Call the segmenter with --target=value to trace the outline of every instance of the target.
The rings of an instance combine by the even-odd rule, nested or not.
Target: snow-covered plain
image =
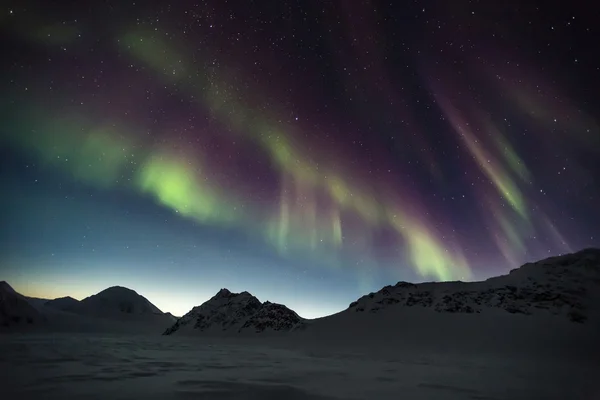
[[[600,400],[600,249],[589,249],[573,254],[555,257],[522,266],[509,274],[475,283],[454,282],[414,284],[402,282],[363,296],[338,314],[307,321],[282,305],[259,301],[248,293],[232,293],[225,289],[175,322],[173,317],[155,308],[147,299],[126,288],[113,287],[64,309],[64,301],[32,303],[4,282],[0,286],[0,400],[9,399],[278,399],[357,399]]]
[[[249,336],[236,338],[69,334],[46,334],[0,335],[0,386],[3,399],[278,399],[477,399],[481,400],[584,399],[600,399],[599,369],[592,357],[586,361],[578,354],[553,353],[551,348],[547,354],[518,350],[511,352],[491,344],[487,352],[481,346],[446,349],[403,341],[399,336],[396,342],[386,337],[379,341],[374,335],[367,344],[319,340],[300,334],[292,339],[288,336]],[[444,332],[437,332],[442,343]]]

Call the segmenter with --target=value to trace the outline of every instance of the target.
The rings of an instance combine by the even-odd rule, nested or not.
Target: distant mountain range
[[[28,298],[16,292],[8,283],[3,281],[0,285],[0,327],[8,328],[41,327],[49,329],[68,330],[77,330],[83,327],[87,330],[100,329],[104,331],[114,328],[118,330],[138,326],[145,329],[151,326],[168,326],[175,322],[176,318],[169,313],[164,313],[142,296],[130,289],[116,286],[104,290],[80,301],[68,296],[51,300],[34,298]]]
[[[130,289],[115,286],[80,301],[67,297],[50,300],[26,298],[12,289],[8,283],[0,281],[0,327],[6,329],[32,329],[43,325],[51,329],[81,329],[82,325],[91,331],[102,325],[102,330],[121,329],[125,326],[144,332],[150,331],[166,335],[195,334],[225,335],[294,332],[310,330],[318,326],[344,320],[354,314],[381,314],[385,318],[386,313],[397,310],[412,310],[428,316],[439,314],[472,314],[544,316],[579,324],[593,323],[598,325],[600,306],[600,249],[587,249],[576,253],[555,257],[524,265],[505,275],[478,282],[444,282],[416,284],[401,282],[364,296],[351,303],[347,309],[335,315],[314,320],[306,320],[284,305],[268,302],[262,303],[249,292],[235,293],[223,288],[205,303],[195,307],[178,320],[169,313],[164,313],[144,297]]]

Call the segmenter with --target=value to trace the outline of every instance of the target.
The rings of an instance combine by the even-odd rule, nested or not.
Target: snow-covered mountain
[[[282,305],[268,302],[262,303],[248,292],[233,293],[226,289],[221,289],[216,295],[201,305],[195,307],[164,332],[165,335],[186,332],[237,332],[290,331],[303,324],[303,320],[293,311]]]
[[[27,301],[38,310],[41,308],[43,309],[45,305],[50,299],[38,298],[34,297],[24,296]]]
[[[110,322],[121,324],[117,329],[125,329],[127,324],[129,329],[147,331],[156,329],[158,333],[172,325],[176,320],[170,313],[164,313],[143,296],[132,290],[124,287],[114,286],[79,301],[68,297],[54,300],[46,304],[46,309],[52,309],[59,310],[66,314],[77,315],[84,317],[88,320],[96,320],[103,330],[110,330]]]
[[[476,314],[494,316],[517,314],[527,317],[537,315],[560,321],[570,321],[578,325],[600,324],[600,249],[587,249],[576,253],[553,257],[524,265],[505,275],[478,282],[433,282],[416,284],[401,282],[364,296],[351,303],[349,308],[335,315],[314,320],[306,320],[285,306],[269,302],[262,303],[248,292],[234,293],[222,288],[215,296],[178,319],[169,313],[164,313],[144,297],[132,290],[122,287],[111,287],[81,301],[68,297],[50,300],[28,298],[16,292],[5,282],[0,282],[0,325],[7,327],[19,326],[28,327],[43,326],[48,329],[93,331],[99,329],[106,331],[118,329],[159,332],[166,334],[203,332],[216,334],[262,332],[338,331],[344,323],[354,333],[359,326],[375,323],[390,327],[390,318],[398,319],[397,311],[410,312],[401,317],[404,322],[428,319],[434,325],[435,315],[443,314],[447,316]],[[381,318],[356,322],[352,316],[381,314]]]
[[[0,281],[0,328],[8,328],[35,325],[45,322],[44,316],[33,306],[29,303],[25,297],[18,293],[5,281]]]
[[[165,335],[184,332],[212,332],[216,334],[227,332],[299,331],[310,330],[325,323],[337,321],[341,315],[352,313],[364,313],[375,314],[387,310],[428,310],[435,313],[448,314],[486,314],[500,312],[506,315],[514,314],[555,316],[577,323],[584,323],[591,318],[597,320],[600,315],[600,249],[587,249],[576,253],[550,258],[521,266],[508,274],[479,282],[434,282],[415,284],[401,281],[393,286],[386,286],[377,292],[366,295],[351,303],[348,309],[335,315],[312,321],[303,319],[285,306],[268,302],[262,303],[248,292],[233,293],[223,288],[211,299],[199,306],[195,307],[165,331]]]
[[[88,297],[82,300],[77,308],[77,312],[82,312],[88,315],[107,317],[116,316],[125,314],[130,315],[163,315],[165,314],[144,297],[133,290],[123,287],[115,286],[106,289],[94,295]]]
[[[59,310],[72,312],[76,311],[81,306],[81,302],[69,296],[58,298],[51,300],[47,300],[44,304],[44,306],[54,308]]]
[[[18,323],[24,328],[51,331],[154,333],[158,334],[178,320],[169,313],[163,313],[145,298],[134,291],[123,287],[111,287],[96,294],[79,301],[69,296],[51,300],[26,297],[18,293],[5,282],[0,282],[0,325],[13,329]]]
[[[387,286],[375,293],[370,293],[351,303],[349,307],[350,311],[376,313],[387,308],[410,307],[431,309],[441,313],[480,313],[492,310],[501,310],[507,313],[528,315],[535,314],[549,314],[560,315],[574,322],[583,323],[592,315],[600,311],[600,249],[588,249],[575,253],[546,259],[533,263],[529,263],[511,271],[508,275],[495,277],[481,282],[447,282],[414,284],[400,281],[395,286]]]

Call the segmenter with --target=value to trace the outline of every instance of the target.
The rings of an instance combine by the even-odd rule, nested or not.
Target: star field
[[[574,2],[561,8],[544,2],[493,4],[475,1],[442,2],[308,1],[55,2],[11,2],[0,9],[2,88],[1,181],[6,218],[0,244],[0,271],[18,290],[42,297],[72,295],[84,297],[111,284],[129,286],[156,300],[158,307],[181,315],[222,287],[249,291],[286,304],[308,317],[338,311],[359,295],[398,280],[474,280],[507,272],[525,262],[600,244],[599,222],[600,130],[597,111],[600,64],[594,54],[599,35],[592,13]]]

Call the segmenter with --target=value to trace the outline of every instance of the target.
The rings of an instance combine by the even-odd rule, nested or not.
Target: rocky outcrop
[[[195,307],[188,313],[176,321],[174,325],[167,329],[163,334],[168,335],[183,331],[192,332],[232,332],[237,333],[244,332],[289,331],[304,321],[295,312],[282,305],[268,302],[262,303],[248,292],[233,293],[226,289],[221,289],[218,293],[202,305]]]
[[[290,331],[302,324],[303,320],[297,313],[283,305],[266,301],[258,310],[258,311],[249,318],[240,329],[240,331],[250,331],[260,333],[266,330],[277,331]]]

